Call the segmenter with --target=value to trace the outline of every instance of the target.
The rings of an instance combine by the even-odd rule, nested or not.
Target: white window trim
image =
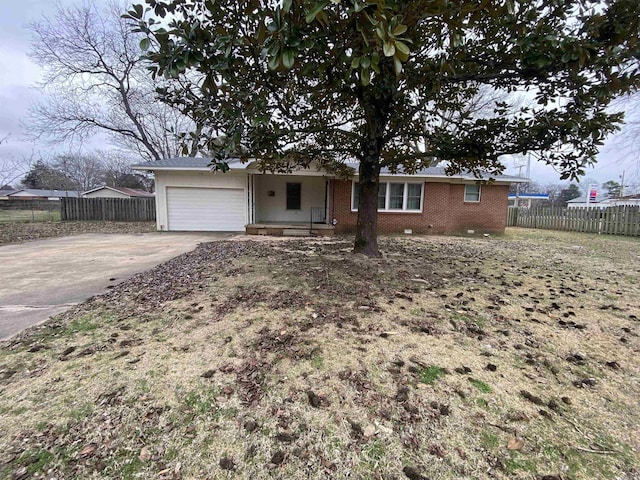
[[[417,214],[423,212],[425,188],[425,183],[421,181],[384,181],[380,181],[380,184],[385,184],[386,191],[385,194],[385,209],[378,209],[377,211],[381,213],[396,213]],[[418,209],[389,209],[390,193],[389,183],[395,183],[404,184],[403,195],[403,206],[406,206],[408,202],[408,184],[414,184],[421,185],[420,208]],[[355,185],[360,182],[352,181],[351,197],[350,202],[351,212],[357,212],[358,208],[354,208]]]
[[[482,185],[476,184],[465,184],[463,201],[465,202],[463,203],[480,203],[481,199],[482,191]],[[469,186],[477,186],[478,188],[478,200],[467,200],[467,187]]]

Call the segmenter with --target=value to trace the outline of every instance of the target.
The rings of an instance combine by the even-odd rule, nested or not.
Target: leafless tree
[[[5,157],[0,155],[0,188],[1,188],[11,185],[23,175],[27,169],[25,166],[25,160],[11,156]]]
[[[460,110],[452,109],[448,111],[444,111],[436,121],[444,128],[454,133],[459,130],[461,122],[464,118],[479,118],[491,116],[494,108],[497,103],[504,102],[509,99],[518,107],[523,105],[524,100],[520,97],[514,102],[514,94],[505,91],[492,88],[485,85],[479,85],[475,87],[476,91],[470,102],[467,102],[464,108]],[[422,139],[414,142],[413,147],[416,151],[423,152],[429,150],[428,140],[426,137]],[[438,158],[432,158],[428,165],[423,165],[426,167],[436,166],[440,161]],[[424,121],[426,126],[426,118]]]
[[[17,180],[26,172],[31,161],[31,159],[19,158],[14,155],[6,153],[0,150],[0,188],[12,185]],[[9,135],[0,138],[0,145],[6,144],[9,138]]]
[[[153,191],[153,176],[135,171],[130,167],[135,163],[135,159],[131,158],[131,155],[126,155],[124,152],[113,150],[102,152],[96,152],[101,156],[104,166],[104,170],[103,183],[108,186],[134,188],[149,191]]]
[[[640,185],[640,92],[636,92],[635,94],[628,96],[621,97],[614,102],[613,108],[625,112],[625,119],[624,124],[619,132],[611,136],[607,143],[607,148],[612,150],[618,158],[618,162],[624,166],[625,173],[624,186],[624,193],[629,194],[639,191]]]
[[[70,153],[55,156],[48,165],[53,169],[64,175],[71,183],[76,191],[86,191],[92,188],[102,185],[105,169],[105,163],[99,155],[95,154],[75,154]]]
[[[126,5],[112,2],[103,10],[88,1],[80,5],[65,7],[59,6],[54,16],[45,18],[28,26],[33,35],[30,57],[43,68],[44,74],[40,86],[46,95],[46,100],[32,106],[25,127],[32,137],[43,138],[52,142],[67,142],[74,145],[99,132],[107,132],[112,143],[150,160],[172,157],[182,154],[195,155],[198,142],[196,137],[186,147],[180,137],[180,133],[194,130],[191,120],[180,112],[157,101],[155,92],[162,84],[152,80],[146,69],[139,45],[141,37],[131,32],[130,28],[120,16],[126,9]]]

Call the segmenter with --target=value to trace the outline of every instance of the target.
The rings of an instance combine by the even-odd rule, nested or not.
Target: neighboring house
[[[12,193],[7,195],[8,199],[37,200],[44,200],[59,201],[61,197],[79,197],[79,192],[75,191],[55,190],[31,189],[21,189],[15,191]]]
[[[3,190],[0,190],[0,200],[7,200],[9,194],[16,192],[16,190],[14,189],[7,189]]]
[[[289,174],[261,173],[256,162],[241,163],[238,159],[229,160],[230,171],[224,173],[211,171],[209,158],[173,158],[137,165],[132,168],[155,173],[157,222],[158,230],[193,231],[245,231],[249,234],[308,234],[311,229],[314,234],[346,233],[355,231],[357,215],[358,181],[357,175],[350,180],[342,180],[313,168],[297,170]],[[392,174],[387,170],[381,171],[380,180],[378,227],[380,233],[466,233],[469,229],[479,233],[503,233],[505,228],[509,185],[514,182],[527,182],[528,179],[498,175],[493,183],[480,185],[472,175],[447,176],[442,168],[427,168],[415,174]]]
[[[81,193],[82,198],[150,198],[154,197],[154,194],[146,191],[123,187],[117,187],[103,186]]]
[[[586,196],[576,198],[568,201],[566,206],[569,208],[603,208],[615,206],[640,206],[640,194],[630,195],[618,198],[612,198],[604,196],[597,196],[595,200],[590,200],[588,204]]]
[[[589,203],[586,196],[581,196],[567,201],[567,208],[582,208],[586,207],[591,208],[601,208],[605,206],[605,204],[601,204],[611,199],[604,195],[597,195],[595,199],[589,199]]]

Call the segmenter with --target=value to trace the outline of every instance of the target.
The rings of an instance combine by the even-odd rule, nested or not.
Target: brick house
[[[212,172],[207,158],[175,158],[138,165],[134,169],[154,172],[156,192],[157,225],[159,230],[222,231],[244,231],[249,234],[290,235],[349,233],[354,232],[357,218],[358,184],[357,174],[350,180],[339,179],[313,168],[304,169],[285,174],[260,172],[255,162],[242,163],[238,160],[229,160],[230,169],[227,173]],[[433,167],[414,174],[392,174],[384,169],[380,176],[378,227],[381,233],[448,234],[465,233],[471,229],[476,233],[503,233],[505,229],[509,187],[510,183],[526,181],[519,177],[496,176],[491,183],[483,183],[471,175],[445,176],[443,168]]]

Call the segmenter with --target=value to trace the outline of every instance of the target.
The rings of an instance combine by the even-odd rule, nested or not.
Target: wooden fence
[[[507,225],[531,228],[573,231],[591,233],[636,236],[640,236],[640,206],[617,206],[604,208],[571,208],[549,207],[529,208],[508,207]]]
[[[138,222],[147,221],[155,221],[156,217],[155,202],[155,198],[133,198],[129,199],[121,198],[61,198],[61,218],[63,221],[68,220],[91,221],[127,221]]]

